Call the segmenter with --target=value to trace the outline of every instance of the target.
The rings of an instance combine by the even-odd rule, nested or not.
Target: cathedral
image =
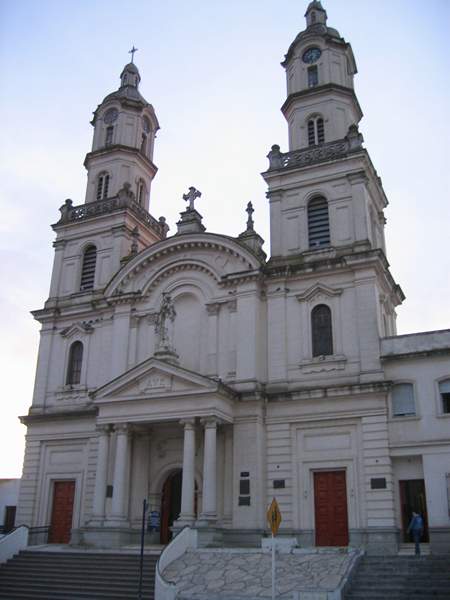
[[[425,522],[424,538],[433,553],[450,552],[450,329],[406,335],[396,334],[396,309],[405,297],[390,272],[384,236],[386,196],[359,129],[362,111],[353,87],[357,68],[351,46],[327,21],[327,13],[318,0],[306,7],[306,28],[292,41],[282,62],[288,86],[282,110],[289,132],[289,148],[271,147],[264,174],[270,218],[270,255],[255,227],[249,202],[247,226],[238,237],[207,232],[198,209],[199,189],[180,190],[180,219],[170,231],[164,218],[151,215],[151,186],[157,170],[153,160],[158,121],[154,107],[139,92],[141,75],[133,60],[121,71],[119,88],[105,97],[93,114],[93,146],[84,161],[88,176],[84,204],[65,200],[55,225],[54,260],[48,301],[32,314],[42,326],[32,407],[21,419],[27,427],[26,447],[16,522],[49,529],[47,542],[113,548],[139,541],[144,499],[149,503],[148,540],[165,545],[186,524],[196,529],[201,545],[259,545],[268,531],[265,511],[275,496],[283,515],[279,535],[294,538],[299,546],[354,546],[375,554],[395,554],[408,539],[407,526],[413,510],[422,514]]]

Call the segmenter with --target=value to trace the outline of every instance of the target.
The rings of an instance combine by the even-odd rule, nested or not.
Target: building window
[[[317,65],[312,66],[308,67],[308,87],[314,87],[318,85],[318,69]]]
[[[321,144],[325,142],[324,133],[324,122],[322,117],[316,117],[308,120],[308,142],[309,146]]]
[[[69,359],[67,372],[66,385],[75,385],[80,383],[81,377],[81,372],[83,353],[83,345],[80,341],[76,341],[71,345],[69,355]]]
[[[439,382],[439,390],[442,402],[442,410],[444,414],[450,414],[450,379],[446,379],[446,380]]]
[[[328,204],[324,197],[319,197],[311,200],[308,205],[308,225],[309,247],[313,248],[330,245],[330,232],[329,221]]]
[[[145,184],[143,180],[142,179],[138,181],[136,198],[139,205],[142,206],[144,202],[145,196]]]
[[[108,197],[109,181],[109,174],[105,173],[101,173],[98,178],[97,186],[96,199],[98,200],[103,199]]]
[[[94,288],[94,284],[96,263],[96,257],[97,251],[95,245],[91,245],[86,248],[83,257],[82,270],[81,274],[80,289],[82,291],[90,290]]]
[[[333,355],[332,326],[331,311],[328,306],[323,304],[317,306],[312,310],[311,317],[312,341],[313,357],[320,356]]]
[[[107,146],[112,144],[113,142],[113,135],[114,127],[112,126],[108,126],[106,129],[105,145]]]
[[[412,383],[401,383],[393,386],[391,394],[392,400],[392,412],[393,416],[411,416],[416,415],[414,395],[414,389]]]

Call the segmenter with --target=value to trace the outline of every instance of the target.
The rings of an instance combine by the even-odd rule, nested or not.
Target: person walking
[[[412,534],[413,540],[415,544],[415,555],[420,557],[420,541],[423,533],[424,525],[423,519],[421,515],[413,511],[411,520],[408,527],[407,532]]]

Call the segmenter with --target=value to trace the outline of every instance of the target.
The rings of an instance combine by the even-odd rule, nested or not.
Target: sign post
[[[275,550],[275,537],[277,533],[282,519],[278,504],[275,498],[273,498],[271,505],[270,505],[266,514],[267,520],[272,533],[272,600],[275,600],[276,594],[276,580],[275,557],[276,557]]]

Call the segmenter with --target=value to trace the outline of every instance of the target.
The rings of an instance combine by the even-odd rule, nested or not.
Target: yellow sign
[[[268,523],[274,537],[277,533],[282,519],[278,504],[275,498],[273,498],[272,502],[266,514]]]

